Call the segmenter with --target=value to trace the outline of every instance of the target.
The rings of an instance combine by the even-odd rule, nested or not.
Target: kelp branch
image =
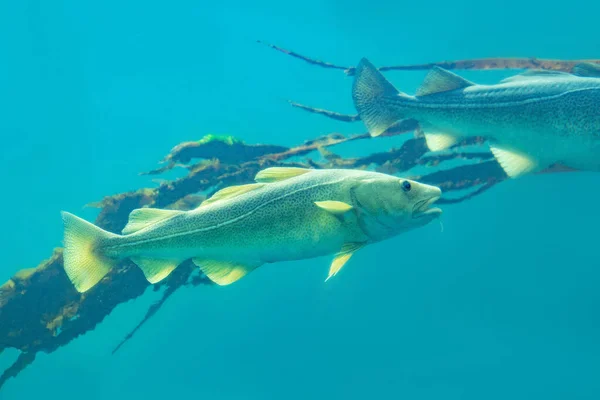
[[[571,60],[549,59],[542,59],[534,57],[500,57],[496,58],[482,58],[462,60],[446,61],[418,64],[395,65],[389,66],[382,66],[378,68],[381,71],[411,71],[428,70],[434,67],[441,67],[450,70],[506,70],[529,69],[541,69],[558,71],[571,72],[575,65],[583,62],[596,63],[600,63],[600,59],[585,59]],[[258,41],[274,50],[316,66],[324,68],[343,70],[348,75],[354,75],[355,67],[351,66],[342,66],[318,60],[312,58],[287,49],[270,44]]]

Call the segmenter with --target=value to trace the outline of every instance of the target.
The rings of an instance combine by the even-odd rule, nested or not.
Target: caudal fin
[[[72,214],[66,212],[62,212],[62,216],[64,224],[64,250],[63,254],[64,264],[64,268],[68,277],[75,287],[78,292],[85,292],[95,285],[116,265],[117,261],[104,256],[97,249],[97,245],[100,240],[111,237],[115,235],[100,228]]]
[[[405,96],[398,91],[367,59],[363,58],[356,68],[352,92],[354,103],[359,115],[372,136],[378,136],[400,119],[404,119],[404,117],[387,99],[398,95]]]

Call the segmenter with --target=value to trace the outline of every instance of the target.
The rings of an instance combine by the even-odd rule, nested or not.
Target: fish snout
[[[441,215],[442,211],[440,208],[435,207],[431,207],[436,201],[440,199],[442,192],[439,188],[432,186],[429,196],[425,199],[419,201],[414,204],[412,212],[412,218],[415,219],[426,217],[426,216],[432,219]]]

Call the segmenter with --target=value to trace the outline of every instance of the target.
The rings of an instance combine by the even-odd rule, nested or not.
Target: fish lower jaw
[[[427,200],[423,200],[415,204],[413,208],[412,217],[414,219],[422,218],[427,216],[432,217],[438,216],[442,214],[442,209],[435,207],[431,208],[430,206],[438,200],[441,196],[437,196]]]

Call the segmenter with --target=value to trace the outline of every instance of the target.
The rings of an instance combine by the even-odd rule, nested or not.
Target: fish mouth
[[[431,205],[437,201],[441,196],[438,195],[428,199],[417,202],[414,206],[412,212],[412,218],[415,219],[422,218],[427,216],[431,217],[435,217],[439,216],[443,211],[439,208],[435,207],[431,208]]]

